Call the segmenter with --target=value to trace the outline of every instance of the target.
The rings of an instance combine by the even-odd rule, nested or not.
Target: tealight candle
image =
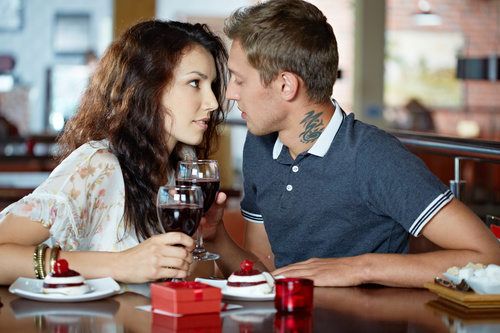
[[[299,278],[286,278],[284,279],[277,279],[275,283],[275,306],[278,311],[287,312],[292,312],[311,311],[313,308],[313,291],[314,285],[312,280]]]

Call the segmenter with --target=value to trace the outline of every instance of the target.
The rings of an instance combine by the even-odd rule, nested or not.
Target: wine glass
[[[220,176],[218,162],[215,160],[186,160],[178,162],[176,173],[176,183],[179,185],[196,185],[201,187],[203,193],[204,205],[204,214],[208,211],[213,204],[217,195],[220,185]],[[204,247],[201,227],[198,227],[197,234],[196,247],[193,253],[194,259],[196,261],[217,260],[220,256],[217,254],[208,252]]]
[[[202,189],[198,186],[160,186],[157,197],[157,214],[162,227],[165,232],[173,232],[171,231],[183,232],[191,237],[197,229],[203,213],[203,194]],[[185,281],[182,279],[173,279],[170,281]]]

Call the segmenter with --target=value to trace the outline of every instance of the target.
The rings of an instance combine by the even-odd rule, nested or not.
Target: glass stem
[[[204,248],[202,232],[202,228],[200,225],[197,230],[197,234],[196,247],[194,252],[197,253],[202,253],[206,252],[205,248]]]

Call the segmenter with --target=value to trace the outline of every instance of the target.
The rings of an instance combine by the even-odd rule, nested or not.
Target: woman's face
[[[171,117],[167,115],[165,121],[165,129],[169,135],[168,140],[168,148],[172,152],[177,142],[181,142],[191,145],[198,145],[202,140],[204,131],[207,129],[211,112],[218,108],[218,102],[212,90],[212,84],[216,77],[216,71],[214,58],[206,49],[199,45],[195,45],[187,50],[182,57],[180,62],[174,72],[174,77],[171,84],[167,87],[162,98],[162,103],[163,107],[169,110]]]

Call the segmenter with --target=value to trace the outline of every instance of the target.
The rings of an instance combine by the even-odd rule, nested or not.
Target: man
[[[263,260],[260,269],[267,269],[275,275],[312,278],[317,286],[347,286],[372,283],[394,286],[420,287],[452,266],[462,266],[468,263],[500,264],[500,244],[477,216],[451,194],[450,190],[429,171],[423,162],[404,148],[397,139],[373,126],[355,120],[353,114],[346,115],[335,100],[330,99],[337,74],[338,54],[333,30],[322,13],[314,6],[302,0],[271,0],[236,12],[226,21],[225,32],[232,41],[228,66],[232,74],[226,96],[236,101],[248,128],[243,158],[244,194],[241,204],[242,215],[247,219],[244,248],[238,247],[230,238],[220,222],[225,195],[219,195],[216,206],[207,216],[208,232],[205,243],[209,250],[222,254],[217,264],[225,276],[236,270],[242,259],[271,257],[275,260]],[[446,250],[421,254],[407,254],[410,236],[424,236]]]

